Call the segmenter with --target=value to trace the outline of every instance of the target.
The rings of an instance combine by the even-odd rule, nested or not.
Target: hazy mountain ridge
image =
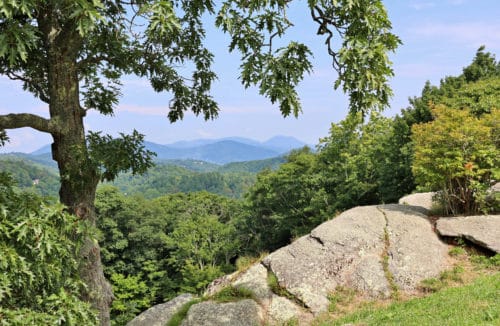
[[[164,145],[146,141],[144,144],[148,150],[157,153],[156,159],[161,161],[166,160],[190,160],[201,161],[223,165],[228,163],[261,160],[277,157],[282,155],[294,149],[300,148],[307,145],[307,144],[295,138],[286,136],[276,136],[264,142],[260,142],[250,139],[239,137],[230,137],[218,139],[201,139],[189,141],[182,141]],[[47,155],[51,149],[51,145],[47,145],[29,154],[26,154],[28,159],[44,164],[49,165],[51,159]]]

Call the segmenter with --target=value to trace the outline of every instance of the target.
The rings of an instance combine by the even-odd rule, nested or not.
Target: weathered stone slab
[[[296,320],[301,325],[310,325],[311,320],[313,319],[311,314],[307,312],[296,304],[289,300],[283,297],[278,296],[273,294],[267,306],[267,321],[272,325],[284,325],[288,322],[292,320]]]
[[[380,262],[383,251],[383,239],[385,219],[382,213],[374,206],[354,208],[343,213],[334,219],[323,224],[312,231],[310,235],[302,237],[293,243],[269,255],[263,262],[277,276],[279,283],[306,305],[312,312],[316,314],[327,309],[329,302],[326,296],[339,285],[345,285],[360,290],[365,291],[374,296],[386,296],[390,293],[388,283],[384,276],[384,272]]]
[[[425,193],[418,193],[410,194],[399,199],[399,204],[404,205],[408,205],[413,209],[423,214],[428,215],[433,205],[433,201],[432,199],[435,194],[434,192],[427,192]]]
[[[436,228],[440,235],[451,237],[463,237],[478,245],[488,249],[496,253],[500,253],[500,215],[484,215],[480,216],[454,217],[445,217],[441,218],[437,221]]]
[[[233,286],[238,287],[243,287],[251,290],[255,295],[257,300],[260,301],[270,298],[272,294],[271,290],[268,285],[267,278],[267,269],[259,262],[250,267],[249,269],[236,277],[236,280],[232,284]]]
[[[254,300],[246,299],[241,301],[226,303],[219,303],[208,301],[191,306],[186,317],[181,324],[183,326],[253,326],[260,325],[263,319],[262,314],[258,305]]]
[[[131,321],[126,326],[164,326],[177,311],[185,304],[192,300],[193,296],[190,294],[183,294],[165,303],[154,306],[138,315]]]
[[[446,259],[448,255],[448,249],[447,245],[440,241],[436,234],[433,230],[430,222],[425,215],[419,213],[404,205],[384,205],[379,207],[387,217],[387,230],[389,238],[389,246],[388,250],[389,264],[389,270],[392,274],[395,282],[399,288],[405,291],[413,291],[420,283],[424,279],[438,276],[441,272],[447,268]]]

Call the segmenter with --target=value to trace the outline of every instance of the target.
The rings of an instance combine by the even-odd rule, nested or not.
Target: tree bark
[[[50,102],[49,106],[51,122],[58,127],[51,133],[53,138],[52,151],[53,158],[58,164],[60,174],[61,186],[59,193],[61,202],[67,206],[70,213],[77,215],[83,221],[87,221],[94,227],[96,223],[96,217],[94,204],[95,194],[99,178],[96,168],[91,162],[88,153],[85,137],[83,119],[85,112],[81,109],[79,101],[79,82],[77,68],[77,51],[79,35],[65,35],[61,32],[58,39],[48,40],[48,61],[47,65]],[[100,325],[110,325],[110,307],[113,297],[111,286],[104,277],[100,254],[100,248],[97,242],[90,238],[85,240],[79,253],[80,267],[80,276],[87,286],[82,295],[82,299],[90,303],[99,312]]]

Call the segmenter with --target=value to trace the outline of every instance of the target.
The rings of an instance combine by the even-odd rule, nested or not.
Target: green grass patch
[[[322,321],[319,325],[343,325],[348,323],[366,325],[493,325],[500,325],[500,301],[498,297],[500,290],[500,279],[499,274],[479,277],[470,285],[446,289],[423,298],[419,298],[401,302],[396,302],[385,308],[379,309],[372,307],[361,309],[352,314],[339,319]]]
[[[458,247],[454,247],[448,251],[449,255],[454,257],[459,256],[465,255],[468,252],[462,247],[456,246]]]
[[[179,326],[185,318],[189,310],[193,305],[198,303],[202,301],[201,299],[193,299],[182,306],[172,317],[167,323],[166,326]]]
[[[391,291],[391,298],[395,299],[396,300],[400,298],[400,293],[399,288],[396,283],[394,279],[394,277],[389,268],[389,258],[388,249],[390,246],[390,241],[388,231],[386,226],[384,229],[384,239],[385,247],[384,251],[382,255],[382,265],[387,282],[388,281]]]
[[[268,270],[268,274],[267,281],[270,288],[273,293],[279,296],[284,297],[291,300],[295,302],[297,301],[296,297],[287,291],[286,288],[282,287],[279,283],[278,279],[275,274]]]
[[[433,293],[441,290],[447,287],[450,281],[461,283],[462,281],[462,275],[464,272],[464,268],[460,265],[453,267],[453,269],[441,272],[440,276],[437,278],[432,278],[426,279],[421,282],[420,287],[423,292],[429,293]]]
[[[356,290],[341,286],[338,286],[333,293],[330,293],[327,297],[329,301],[329,305],[328,310],[330,312],[334,312],[338,310],[338,306],[341,305],[346,305],[352,302],[356,294]]]
[[[226,287],[221,290],[209,298],[210,299],[219,302],[232,302],[244,299],[255,299],[255,294],[250,290],[244,287],[235,287],[231,285]]]
[[[474,264],[480,268],[500,270],[500,254],[495,255],[491,257],[487,257],[482,255],[475,255],[471,256],[471,260]]]

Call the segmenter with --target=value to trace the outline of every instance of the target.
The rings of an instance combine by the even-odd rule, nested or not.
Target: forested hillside
[[[9,173],[17,183],[20,188],[29,189],[43,196],[50,196],[56,198],[60,186],[58,174],[56,170],[45,165],[42,165],[21,156],[15,155],[0,155],[0,171]]]
[[[185,193],[200,191],[205,191],[233,198],[240,198],[255,181],[257,173],[266,169],[275,170],[286,160],[283,156],[264,160],[231,163],[224,165],[219,165],[197,160],[160,160],[143,175],[134,175],[130,173],[123,173],[111,183],[127,195],[139,195],[149,199],[155,198],[163,195],[180,192]],[[42,195],[56,197],[59,189],[59,177],[55,169],[43,163],[37,163],[39,156],[16,153],[0,155],[0,171],[10,172],[20,188],[32,190]]]

